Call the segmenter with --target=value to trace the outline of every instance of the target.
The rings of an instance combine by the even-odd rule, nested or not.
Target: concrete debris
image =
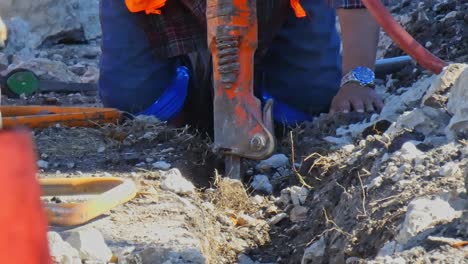
[[[385,105],[380,114],[379,120],[387,120],[391,122],[395,122],[399,117],[403,113],[418,106],[418,104],[423,96],[431,85],[435,78],[434,76],[422,79],[415,83],[413,87],[407,89],[403,94],[399,95],[392,95],[385,101]]]
[[[309,193],[309,189],[305,187],[294,186],[289,188],[289,191],[292,202],[295,206],[302,205],[305,203],[305,199],[306,200]]]
[[[113,254],[107,245],[101,232],[96,229],[92,228],[87,228],[78,230],[75,231],[71,231],[66,239],[67,242],[78,251],[82,260],[94,260],[106,262],[111,260]]]
[[[296,223],[300,222],[305,221],[308,219],[308,213],[309,209],[307,207],[301,206],[296,206],[291,210],[290,214],[290,218],[291,222]]]
[[[162,171],[161,174],[162,179],[161,186],[162,189],[167,190],[174,192],[178,194],[183,194],[185,195],[190,194],[195,192],[195,186],[189,181],[183,177],[181,173],[178,169],[174,168],[167,171]]]
[[[42,169],[46,169],[49,168],[49,162],[42,160],[38,160],[37,162],[37,166]]]
[[[19,69],[24,69],[32,71],[40,79],[53,80],[73,83],[77,83],[81,82],[80,77],[75,75],[74,73],[70,71],[66,64],[59,61],[55,61],[43,58],[25,58],[18,56],[14,56],[12,64],[9,65],[8,68],[0,72],[1,75],[5,76],[14,70]]]
[[[448,101],[447,106],[448,112],[450,112],[453,116],[446,130],[447,137],[451,139],[465,138],[466,139],[468,135],[468,104],[465,102],[468,102],[468,65],[465,65],[465,69],[460,75],[457,79],[451,91]]]
[[[271,156],[269,159],[261,161],[256,167],[256,170],[262,173],[267,173],[274,169],[282,168],[290,166],[289,165],[289,159],[286,155],[282,154],[278,154]]]
[[[82,262],[78,251],[69,244],[70,243],[65,242],[59,234],[55,232],[48,232],[47,235],[50,255],[54,264],[81,264]]]
[[[461,212],[454,209],[450,204],[450,203],[438,197],[432,199],[424,198],[419,198],[412,201],[408,206],[407,212],[399,233],[396,237],[396,241],[400,244],[405,244],[414,236],[423,231],[436,225],[449,222],[456,218],[461,216]]]
[[[268,223],[271,225],[275,225],[277,224],[288,217],[289,216],[285,213],[282,213],[278,214],[274,216],[270,219],[269,219]]]
[[[322,263],[324,259],[326,246],[325,242],[324,237],[321,237],[320,239],[307,248],[305,250],[304,254],[302,258],[301,264],[309,264]]]
[[[454,162],[448,162],[439,169],[439,175],[445,177],[459,177],[462,175],[462,171],[460,168],[459,164]]]
[[[393,240],[391,241],[387,241],[384,245],[379,251],[377,256],[383,257],[392,255],[396,252],[397,242]]]
[[[171,164],[168,163],[164,161],[159,161],[152,164],[153,169],[154,168],[160,170],[167,170],[171,168]]]
[[[271,194],[273,191],[273,187],[269,180],[268,176],[264,175],[255,175],[253,178],[252,182],[250,184],[253,189],[257,191],[264,192],[268,194]]]
[[[187,263],[198,264],[203,264],[207,263],[206,259],[202,253],[198,248],[186,248],[178,250],[173,250],[163,245],[150,245],[143,249],[142,251],[138,252],[119,260],[119,264],[151,264],[155,263],[168,264],[183,264]]]
[[[417,148],[413,142],[407,142],[403,144],[401,150],[401,154],[400,158],[404,161],[406,162],[410,162],[410,163],[415,160],[422,160],[424,157],[424,153],[417,149]],[[418,163],[420,162],[415,162]]]

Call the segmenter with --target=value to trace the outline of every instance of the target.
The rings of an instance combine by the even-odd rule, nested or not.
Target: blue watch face
[[[366,67],[358,67],[353,70],[353,74],[356,79],[364,85],[370,84],[374,82],[375,76],[374,72],[370,69]]]

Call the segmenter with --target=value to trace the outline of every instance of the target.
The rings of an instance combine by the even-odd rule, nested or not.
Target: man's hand
[[[343,86],[338,92],[332,101],[330,113],[341,112],[347,113],[351,111],[364,112],[380,112],[384,105],[382,101],[371,88],[361,86],[357,84],[349,83]]]

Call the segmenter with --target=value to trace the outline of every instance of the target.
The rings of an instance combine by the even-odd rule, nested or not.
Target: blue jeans
[[[272,42],[265,56],[255,68],[256,73],[255,90],[263,89],[276,100],[311,116],[327,111],[331,101],[338,89],[341,72],[340,40],[335,27],[335,11],[325,5],[324,1],[303,1],[302,5],[308,13],[307,18],[297,19],[291,9],[286,21]],[[135,14],[127,11],[124,0],[101,0],[102,52],[100,67],[99,94],[103,103],[106,107],[113,107],[132,113],[137,113],[149,107],[164,91],[168,87],[175,76],[176,68],[184,63],[180,57],[160,59],[152,55],[151,48],[145,35],[139,24],[139,19],[144,19],[145,14]]]

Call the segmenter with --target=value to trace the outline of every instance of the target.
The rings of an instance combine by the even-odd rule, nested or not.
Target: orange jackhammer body
[[[262,113],[260,101],[254,96],[253,89],[254,71],[253,66],[254,54],[257,47],[257,17],[255,0],[207,0],[207,21],[208,45],[212,53],[213,67],[214,99],[214,148],[215,152],[226,155],[226,175],[232,178],[240,179],[240,158],[263,159],[271,155],[275,147],[275,141],[272,132],[272,101],[267,102]]]

